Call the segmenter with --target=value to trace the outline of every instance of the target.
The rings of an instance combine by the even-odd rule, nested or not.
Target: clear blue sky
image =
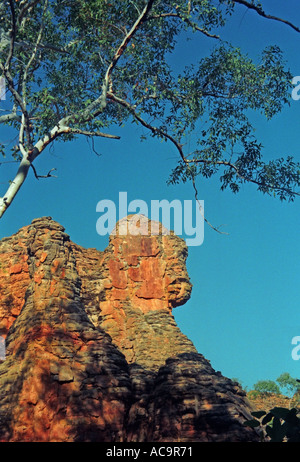
[[[275,379],[283,372],[288,372],[294,377],[300,378],[300,362],[292,359],[292,338],[300,335],[299,309],[300,281],[299,199],[292,203],[283,203],[257,192],[253,185],[244,186],[238,195],[220,191],[218,179],[198,181],[199,198],[204,200],[207,218],[215,225],[226,224],[223,229],[230,235],[220,235],[206,226],[203,246],[189,248],[188,269],[193,285],[192,297],[187,304],[174,310],[175,318],[180,328],[194,343],[199,352],[211,361],[212,366],[226,376],[239,378],[244,386],[250,387],[260,379]],[[118,202],[119,190],[128,192],[128,200],[141,199],[149,203],[154,199],[193,199],[192,185],[166,186],[166,180],[177,159],[177,153],[171,145],[150,139],[142,143],[138,140],[142,130],[131,126],[118,132],[123,138],[119,141],[97,140],[96,147],[102,157],[95,156],[84,138],[70,144],[57,143],[54,150],[43,154],[36,162],[36,167],[41,175],[56,167],[58,178],[37,181],[32,174],[0,223],[0,238],[10,235],[36,217],[50,216],[64,225],[72,240],[86,247],[95,247],[103,251],[109,240],[96,234],[96,204],[104,198]],[[247,52],[255,59],[262,48],[269,44],[279,44],[284,51],[294,76],[300,75],[300,62],[299,57],[300,35],[285,25],[260,18],[255,13],[238,6],[235,17],[226,28],[226,38]],[[300,101],[291,100],[291,106],[269,123],[259,117],[255,118],[258,136],[265,147],[265,158],[276,158],[291,154],[299,161]],[[299,0],[268,0],[263,2],[266,11],[289,20],[300,26],[300,13]],[[179,47],[173,63],[178,66],[191,61],[216,43],[201,39],[201,47],[208,47],[199,51],[195,42],[184,42]],[[0,180],[2,190],[14,173],[15,165],[1,165]],[[1,141],[8,140],[9,134],[1,130]]]

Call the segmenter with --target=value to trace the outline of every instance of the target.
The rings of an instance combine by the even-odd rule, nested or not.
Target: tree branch
[[[234,164],[228,161],[216,161],[205,159],[187,159],[186,162],[187,164],[194,163],[202,163],[218,165],[222,165],[230,168],[234,170],[239,178],[246,182],[249,182],[257,185],[263,187],[268,187],[268,185],[252,178],[246,177],[247,176],[241,174],[239,168]],[[287,188],[281,187],[275,187],[273,186],[276,190],[286,192],[290,194],[300,196],[300,193],[295,192]]]
[[[22,27],[22,22],[24,18],[26,13],[28,18],[31,15],[27,14],[30,13],[34,7],[35,6],[39,3],[40,0],[35,0],[31,2],[27,1],[28,0],[24,0],[20,2],[20,10],[19,15],[17,19],[19,25]]]
[[[33,149],[26,151],[22,144],[20,144],[20,149],[22,154],[22,158],[16,175],[14,179],[11,183],[4,196],[0,200],[0,219],[14,199],[27,177],[30,167],[32,167],[35,174],[36,178],[47,178],[51,176],[50,174],[53,169],[45,176],[37,175],[32,163],[44,150],[50,143],[63,134],[74,133],[83,134],[89,136],[101,136],[109,138],[118,139],[118,137],[114,135],[109,135],[98,132],[89,132],[82,130],[73,129],[69,127],[58,124],[46,135],[36,143]]]
[[[24,124],[27,136],[28,136],[28,140],[30,140],[30,123],[29,116],[27,112],[26,107],[20,94],[15,88],[12,76],[11,75],[9,69],[7,69],[0,61],[0,68],[2,71],[6,81],[8,88],[12,95],[15,103],[16,108],[17,107],[19,106],[21,110],[24,117]]]
[[[82,130],[78,128],[74,128],[66,127],[65,129],[65,133],[71,133],[83,135],[91,137],[95,136],[100,137],[102,137],[110,139],[120,139],[121,137],[116,135],[108,134],[101,132],[96,132],[92,131]]]
[[[296,26],[290,22],[281,18],[271,15],[265,13],[260,7],[253,4],[248,1],[244,0],[234,0],[234,3],[237,3],[246,6],[246,7],[255,11],[261,16],[267,19],[269,19],[281,22],[289,26],[295,30],[296,32],[300,33],[300,28]]]
[[[136,112],[135,107],[123,99],[110,92],[107,92],[107,97],[111,100],[119,104],[127,109],[140,124],[149,130],[154,134],[168,139],[174,144],[180,155],[180,156],[185,163],[186,160],[182,149],[182,145],[174,138],[170,135],[159,128],[155,127],[147,122]]]
[[[204,216],[202,207],[200,202],[198,198],[198,188],[197,190],[195,179],[193,174],[192,179],[192,183],[194,191],[195,199],[198,205],[199,209],[200,212],[204,220],[212,229],[220,234],[223,234],[228,235],[228,233],[219,230],[220,226],[218,227],[216,227],[209,222],[205,216]]]
[[[51,174],[51,172],[56,170],[56,168],[52,168],[47,174],[48,175],[38,175],[35,168],[33,164],[31,164],[31,166],[34,172],[34,174],[37,180],[38,179],[43,178],[56,177],[56,176]]]
[[[25,68],[22,81],[22,95],[25,108],[26,108],[26,85],[30,68],[36,57],[39,45],[41,41],[44,28],[44,20],[43,22],[44,17],[48,4],[48,0],[45,0],[41,23],[37,38],[34,46],[33,51]]]
[[[5,212],[12,202],[26,178],[30,167],[30,162],[24,154],[21,161],[16,175],[14,179],[11,183],[4,196],[0,200],[0,219]]]
[[[8,114],[1,115],[0,118],[0,123],[3,123],[8,122],[14,120],[20,120],[21,122],[21,117],[16,114],[18,113],[14,110],[12,110],[12,112]]]
[[[0,166],[6,164],[12,163],[16,163],[19,161],[17,160],[12,160],[8,161],[0,161]]]
[[[183,151],[182,146],[177,140],[166,132],[158,128],[153,126],[144,120],[141,116],[137,114],[134,107],[124,99],[118,97],[112,93],[108,92],[107,97],[126,108],[140,124],[149,130],[154,134],[167,139],[172,142],[178,151],[182,160],[186,165],[188,167],[189,162],[186,158]],[[212,225],[204,215],[202,207],[198,198],[198,191],[195,182],[194,176],[192,176],[192,183],[195,195],[196,201],[199,207],[199,210],[205,222],[214,230],[221,234],[228,234],[223,232],[222,232],[216,227]]]
[[[68,124],[69,121],[78,119],[85,120],[89,118],[92,112],[97,110],[97,114],[101,113],[105,108],[107,103],[106,102],[107,92],[109,88],[111,81],[111,75],[119,60],[123,54],[132,38],[142,23],[144,22],[152,7],[155,0],[149,0],[138,18],[130,30],[126,35],[119,47],[115,53],[107,69],[103,82],[101,95],[91,103],[84,110],[72,115],[68,116],[64,119],[64,123]]]
[[[159,14],[151,15],[148,19],[148,20],[169,17],[173,17],[185,22],[194,29],[202,33],[208,37],[216,39],[220,39],[220,36],[213,34],[212,34],[205,29],[202,28],[188,18],[183,16],[178,13],[161,13],[163,14]]]
[[[148,0],[148,1],[142,12],[128,33],[123,40],[121,44],[115,54],[110,64],[107,69],[105,77],[106,88],[108,88],[109,81],[113,70],[126,49],[130,41],[135,34],[140,25],[144,22],[152,7],[155,0]]]
[[[16,20],[15,13],[14,4],[13,0],[9,0],[9,4],[11,12],[11,23],[10,42],[10,46],[8,54],[5,65],[5,69],[9,69],[11,61],[13,56],[15,39],[16,35]]]
[[[26,103],[27,81],[28,77],[30,68],[35,60],[38,49],[39,44],[41,40],[44,28],[44,17],[48,4],[48,0],[45,0],[40,28],[37,37],[32,53],[27,63],[24,71],[21,85],[22,91],[23,108],[22,113],[23,111],[19,140],[20,145],[24,145],[24,128],[25,128],[29,149],[31,149],[32,145],[30,125],[29,117],[27,114],[27,101]]]

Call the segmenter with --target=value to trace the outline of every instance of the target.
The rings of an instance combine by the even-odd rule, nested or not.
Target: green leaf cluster
[[[276,381],[268,380],[261,380],[255,383],[253,387],[254,391],[255,391],[262,395],[275,394],[283,394],[292,398],[300,391],[300,381],[294,378],[287,372],[280,374]]]
[[[280,389],[279,387],[274,381],[270,380],[260,380],[262,381],[258,381],[254,386],[254,390],[258,392],[262,395],[273,394],[280,394]]]

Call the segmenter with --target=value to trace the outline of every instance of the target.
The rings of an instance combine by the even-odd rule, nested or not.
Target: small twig
[[[171,17],[180,19],[180,20],[185,22],[190,26],[199,32],[200,32],[210,38],[219,39],[220,39],[220,36],[213,34],[212,34],[205,29],[202,28],[188,18],[187,18],[183,16],[178,13],[160,13],[162,14],[157,14],[149,16],[147,20],[155,19]]]
[[[259,7],[248,1],[244,0],[234,0],[235,3],[238,3],[243,5],[250,9],[252,9],[258,13],[261,16],[267,19],[278,21],[283,23],[289,26],[295,30],[296,32],[300,33],[300,28],[296,26],[290,22],[281,18],[271,15],[267,14]]]
[[[4,164],[15,163],[19,163],[19,161],[17,160],[11,160],[9,161],[2,161],[0,162],[0,166]]]
[[[218,227],[213,226],[207,219],[204,215],[202,206],[198,198],[198,191],[195,182],[194,174],[192,177],[192,183],[195,195],[195,199],[198,205],[199,209],[200,212],[204,220],[212,229],[220,234],[229,235],[229,233],[223,232],[219,230],[220,226]]]
[[[38,175],[35,168],[33,164],[31,164],[31,166],[34,172],[34,176],[35,174],[36,179],[44,178],[48,178],[53,177],[57,178],[57,176],[56,175],[52,175],[51,173],[52,171],[56,171],[56,168],[52,168],[46,175]]]
[[[84,130],[77,128],[66,127],[64,131],[66,133],[70,133],[83,135],[87,136],[92,137],[94,136],[107,138],[112,139],[120,139],[120,136],[116,135],[108,134],[101,132],[96,132]]]

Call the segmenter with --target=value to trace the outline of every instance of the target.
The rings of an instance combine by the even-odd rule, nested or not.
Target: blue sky
[[[228,235],[221,235],[206,226],[203,246],[189,248],[187,266],[193,286],[192,297],[186,305],[174,309],[173,313],[180,328],[194,343],[199,352],[211,361],[212,366],[226,376],[239,378],[244,386],[250,387],[260,379],[275,379],[283,372],[288,372],[294,377],[300,377],[300,362],[292,359],[292,337],[300,336],[299,307],[300,283],[299,199],[292,203],[284,203],[259,193],[253,185],[244,185],[238,195],[221,191],[218,179],[198,180],[199,199],[204,200],[206,217],[216,226],[223,224]],[[167,186],[166,181],[177,160],[177,153],[170,144],[151,139],[140,143],[142,130],[133,125],[120,130],[121,140],[96,140],[96,147],[102,156],[95,156],[85,139],[80,138],[74,143],[66,144],[60,143],[37,159],[36,168],[42,174],[55,167],[58,178],[37,181],[32,173],[0,223],[0,238],[10,235],[36,217],[50,216],[64,225],[72,240],[86,247],[95,247],[102,251],[108,243],[107,236],[99,236],[96,231],[96,222],[100,215],[96,213],[96,204],[103,199],[109,199],[118,204],[119,191],[128,192],[128,200],[141,199],[150,204],[150,200],[193,200],[193,190],[190,184]],[[299,47],[300,35],[285,25],[263,19],[242,7],[237,7],[235,16],[224,31],[223,36],[246,51],[254,60],[264,46],[277,43],[283,50],[294,75],[300,75]],[[258,116],[254,117],[258,137],[265,147],[265,158],[276,158],[292,154],[299,162],[300,102],[291,100],[291,105],[269,123]],[[299,0],[268,0],[263,2],[266,11],[291,21],[300,26]],[[182,42],[173,58],[175,66],[192,61],[215,42],[201,38],[201,51],[196,42]],[[15,170],[15,165],[1,165],[0,170],[0,181],[2,192]],[[1,141],[8,139],[10,134],[1,130]]]

